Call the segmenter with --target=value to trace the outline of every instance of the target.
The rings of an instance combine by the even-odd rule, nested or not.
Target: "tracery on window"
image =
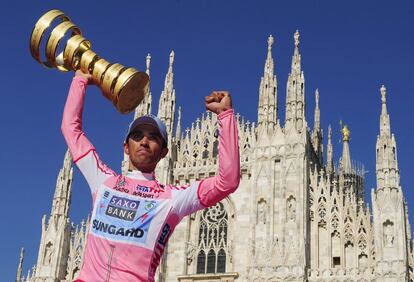
[[[200,218],[200,223],[198,240],[196,274],[215,273],[224,273],[226,270],[226,258],[228,255],[228,216],[223,204],[218,202],[216,205],[202,211]]]

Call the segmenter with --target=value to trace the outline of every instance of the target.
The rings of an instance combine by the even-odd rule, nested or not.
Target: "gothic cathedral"
[[[414,254],[407,206],[400,183],[396,141],[392,131],[386,102],[387,90],[383,85],[380,89],[381,106],[380,125],[376,146],[376,171],[377,187],[371,191],[372,211],[365,201],[364,172],[363,166],[352,161],[349,147],[350,131],[347,125],[342,125],[342,153],[338,166],[334,165],[331,127],[328,128],[326,152],[323,143],[323,131],[320,125],[319,92],[315,91],[316,104],[312,130],[308,125],[305,113],[305,79],[299,49],[299,32],[294,33],[294,51],[287,86],[284,123],[278,117],[278,86],[272,55],[273,36],[268,37],[267,56],[259,88],[258,123],[251,123],[238,115],[241,168],[240,186],[236,192],[218,204],[191,215],[178,225],[170,240],[156,275],[159,282],[273,281],[391,281],[414,281]],[[217,117],[209,113],[204,114],[185,130],[181,129],[181,107],[176,111],[176,94],[173,86],[174,76],[173,72],[174,52],[171,52],[169,66],[159,103],[158,116],[165,122],[169,136],[169,155],[158,164],[156,174],[160,182],[182,184],[214,175],[217,167]],[[89,219],[75,227],[69,217],[72,177],[72,159],[67,151],[58,178],[50,215],[42,218],[42,233],[37,262],[24,278],[22,274],[24,252],[22,248],[15,281],[36,282],[73,281],[82,264]],[[143,101],[135,110],[135,117],[152,112],[152,96],[149,90]],[[128,158],[124,156],[122,173],[128,168]],[[147,55],[147,71],[148,75],[151,57]]]

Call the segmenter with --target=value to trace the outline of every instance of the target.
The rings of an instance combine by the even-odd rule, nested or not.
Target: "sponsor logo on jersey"
[[[155,200],[148,200],[140,199],[135,196],[124,194],[111,189],[104,189],[97,197],[92,222],[91,232],[98,236],[118,241],[124,241],[128,243],[145,244],[149,228],[159,206],[159,202]]]
[[[162,229],[159,240],[158,239],[158,243],[162,245],[163,246],[165,246],[166,243],[170,233],[171,227],[167,224],[165,224]]]
[[[93,220],[92,228],[98,231],[100,231],[104,233],[117,235],[125,237],[131,237],[140,238],[144,235],[144,231],[142,229],[138,228],[129,228],[127,229],[122,227],[118,228],[117,226],[97,220]]]
[[[106,215],[107,215],[130,221],[133,221],[135,217],[140,202],[138,201],[131,200],[127,198],[122,197],[112,196],[112,197],[107,207],[106,211]]]

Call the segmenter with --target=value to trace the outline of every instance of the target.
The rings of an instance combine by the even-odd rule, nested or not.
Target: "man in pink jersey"
[[[124,176],[116,173],[103,164],[93,146],[86,137],[82,129],[82,113],[85,94],[90,77],[78,71],[73,79],[64,110],[62,124],[62,131],[74,160],[90,186],[93,202],[91,220],[82,268],[77,281],[93,282],[98,281],[116,281],[120,282],[137,281],[154,281],[154,276],[167,242],[174,229],[183,217],[204,208],[214,205],[237,189],[240,177],[240,169],[237,126],[232,107],[231,98],[227,91],[215,92],[205,98],[205,104],[207,109],[217,114],[220,128],[218,166],[217,176],[205,179],[183,186],[164,185],[159,183],[154,174],[155,166],[168,152],[168,137],[163,123],[156,117],[151,115],[140,117],[131,124],[124,145],[124,150],[130,161],[128,173]]]

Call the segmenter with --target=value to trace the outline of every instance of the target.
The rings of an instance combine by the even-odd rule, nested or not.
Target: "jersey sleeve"
[[[98,156],[95,149],[86,136],[82,129],[82,115],[85,93],[86,93],[87,79],[80,76],[75,76],[71,84],[64,109],[61,128],[62,132],[73,158],[74,162],[78,167],[86,179],[91,189],[92,194],[95,193],[99,186],[109,177],[116,174],[105,165],[104,165]]]
[[[179,188],[173,193],[174,205],[175,211],[182,217],[203,208],[212,206],[226,197],[237,189],[240,181],[240,164],[237,123],[232,109],[224,112],[218,115],[219,127],[219,143],[218,170],[216,176],[192,183],[187,187]]]

